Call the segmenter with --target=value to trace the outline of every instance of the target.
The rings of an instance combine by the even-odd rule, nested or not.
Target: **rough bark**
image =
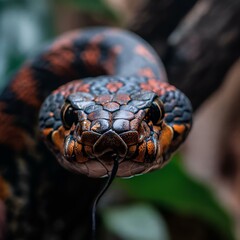
[[[169,36],[177,26],[179,22],[198,0],[184,0],[180,1],[176,0],[161,0],[157,1],[149,0],[142,6],[140,11],[136,13],[135,17],[131,18],[134,20],[128,25],[130,29],[142,37],[152,45],[158,52],[162,57],[166,49],[166,41]]]
[[[149,6],[142,10],[144,13],[139,13],[139,17],[136,17],[136,22],[143,14],[148,15],[152,14],[152,16],[148,21],[148,26],[155,26],[147,30],[138,30],[146,28],[146,24],[132,29],[134,30],[153,45],[162,57],[167,69],[170,83],[175,85],[188,95],[193,105],[193,109],[197,109],[209,96],[212,93],[219,87],[223,80],[226,73],[239,56],[240,50],[240,30],[239,26],[240,16],[240,1],[236,0],[199,0],[187,15],[173,31],[169,34],[172,28],[172,23],[163,21],[155,22],[150,22],[158,18],[157,12],[163,11],[161,4],[155,6],[156,8],[154,12],[150,12],[150,6],[154,5],[153,1],[148,2]],[[168,37],[164,52],[159,46],[165,37]],[[169,29],[164,34],[162,30],[157,31],[157,29],[165,29]]]

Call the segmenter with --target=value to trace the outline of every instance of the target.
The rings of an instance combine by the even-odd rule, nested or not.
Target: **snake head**
[[[87,175],[91,177],[102,177],[107,175],[112,170],[113,164],[113,159],[117,157],[119,162],[119,166],[117,176],[126,177],[145,173],[162,167],[178,143],[173,125],[165,120],[166,112],[165,114],[164,103],[159,96],[152,92],[142,91],[137,93],[129,94],[118,93],[95,96],[89,93],[79,92],[74,92],[66,96],[64,92],[56,91],[46,99],[40,112],[40,128],[42,133],[49,148],[53,151],[61,165],[70,170]]]

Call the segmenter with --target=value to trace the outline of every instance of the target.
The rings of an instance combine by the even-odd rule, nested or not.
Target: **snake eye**
[[[161,123],[164,116],[164,107],[162,101],[158,98],[156,98],[153,102],[151,107],[150,108],[150,118],[152,121],[154,125],[159,125]]]
[[[70,129],[72,125],[77,119],[76,120],[76,115],[74,111],[74,109],[71,105],[70,103],[66,103],[63,107],[61,112],[61,116],[62,120],[63,123],[66,128]]]

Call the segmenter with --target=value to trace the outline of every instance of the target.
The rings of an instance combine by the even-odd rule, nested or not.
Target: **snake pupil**
[[[68,104],[64,106],[62,112],[62,120],[66,128],[71,128],[72,124],[76,121],[76,115],[74,111],[74,108],[69,104]]]
[[[161,101],[157,99],[152,103],[152,106],[150,108],[150,117],[153,123],[153,124],[157,125],[161,123],[164,115],[164,113],[162,109],[163,109],[163,105]]]

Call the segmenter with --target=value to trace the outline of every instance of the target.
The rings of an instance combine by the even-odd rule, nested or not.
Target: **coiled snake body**
[[[22,152],[31,150],[37,135],[36,131],[37,115],[39,114],[38,122],[41,135],[62,166],[73,171],[95,178],[107,176],[113,167],[113,159],[117,157],[119,165],[117,176],[128,177],[148,172],[162,167],[166,162],[171,154],[185,139],[191,127],[191,106],[189,101],[182,92],[168,84],[163,66],[155,53],[147,43],[134,34],[125,31],[112,28],[92,28],[82,31],[72,32],[61,37],[36,57],[24,65],[17,73],[2,94],[0,100],[0,144],[13,152]]]

